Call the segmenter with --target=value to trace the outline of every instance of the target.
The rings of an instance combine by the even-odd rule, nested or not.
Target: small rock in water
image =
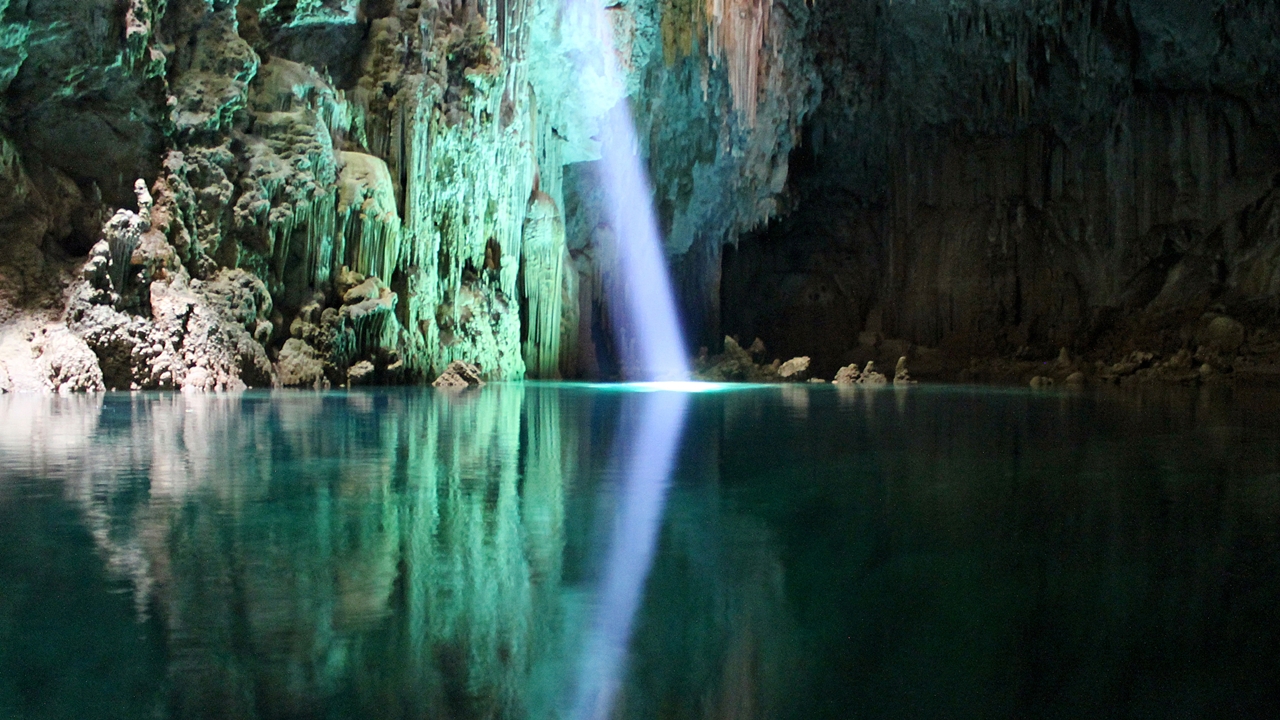
[[[852,364],[839,369],[832,383],[839,385],[848,385],[857,384],[861,376],[859,369],[856,364]]]
[[[1086,381],[1085,375],[1081,372],[1077,371],[1068,376],[1065,381],[1067,385],[1074,386],[1083,386]]]
[[[462,361],[452,362],[432,385],[438,388],[461,388],[484,385],[479,367]]]
[[[1037,389],[1052,387],[1056,384],[1052,378],[1044,376],[1034,376],[1030,382],[1030,387]]]
[[[784,380],[793,381],[798,381],[802,380],[810,365],[811,361],[809,357],[805,356],[791,359],[781,365],[778,371],[779,376]]]
[[[886,385],[888,381],[887,377],[883,374],[876,371],[874,362],[869,360],[856,384],[867,385]]]
[[[812,378],[808,380],[808,384],[826,384],[826,380],[819,378]]]

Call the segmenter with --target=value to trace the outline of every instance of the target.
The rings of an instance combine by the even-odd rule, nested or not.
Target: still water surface
[[[1240,392],[1049,393],[932,386],[898,390],[777,387],[691,394],[526,383],[452,394],[423,390],[191,397],[129,394],[51,399],[0,395],[0,718],[788,718],[1263,717],[1280,703],[1280,397]]]

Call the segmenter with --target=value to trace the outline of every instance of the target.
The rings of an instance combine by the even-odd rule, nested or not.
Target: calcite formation
[[[57,325],[58,306],[68,307],[64,323],[96,353],[106,387],[219,389],[253,385],[324,386],[359,380],[430,381],[455,361],[477,362],[489,379],[560,376],[577,368],[579,289],[592,270],[574,266],[565,235],[563,166],[595,160],[597,119],[638,87],[655,48],[640,37],[623,63],[631,75],[604,86],[594,105],[574,96],[563,68],[574,51],[613,52],[559,24],[560,2],[529,0],[486,6],[463,2],[277,2],[131,1],[121,26],[99,21],[112,13],[113,1],[39,1],[0,5],[1,172],[5,174],[4,276],[6,317],[32,318],[39,310]],[[671,9],[640,3],[613,7],[611,15],[643,37]],[[229,276],[255,284],[252,312],[229,306],[223,291]],[[724,59],[738,68],[732,48],[696,48],[707,69]],[[68,285],[69,306],[56,291],[24,292],[23,279],[45,286]],[[92,372],[80,385],[99,387]]]
[[[1195,3],[972,0],[937,2],[766,0],[623,0],[605,5],[613,47],[560,0],[298,0],[0,0],[0,324],[9,347],[68,357],[56,367],[15,361],[1,387],[219,389],[248,385],[341,386],[356,382],[431,382],[455,361],[478,364],[486,379],[616,377],[621,370],[610,299],[627,290],[613,268],[618,234],[604,216],[597,174],[607,117],[624,102],[634,112],[639,152],[650,174],[654,204],[690,344],[710,348],[702,370],[716,377],[768,379],[778,370],[721,337],[763,338],[782,357],[811,356],[814,375],[910,355],[920,377],[1054,377],[1122,364],[1132,352],[1153,352],[1152,364],[1116,377],[1140,376],[1186,351],[1216,379],[1280,366],[1277,210],[1280,8],[1262,0]],[[1079,359],[1071,368],[1041,368],[1064,345]],[[603,71],[611,54],[621,74]]]

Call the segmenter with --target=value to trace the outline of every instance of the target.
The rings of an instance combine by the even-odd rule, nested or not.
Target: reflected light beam
[[[584,646],[569,716],[572,720],[603,720],[609,717],[626,668],[626,659],[634,623],[656,547],[671,476],[684,424],[689,394],[675,392],[655,392],[636,397],[641,404],[638,429],[630,433],[624,426],[618,453],[619,466],[623,469],[621,494],[611,533],[600,591]]]

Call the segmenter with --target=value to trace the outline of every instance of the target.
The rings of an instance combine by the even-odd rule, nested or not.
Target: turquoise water
[[[608,687],[615,718],[805,718],[1250,717],[1271,715],[1280,700],[1280,420],[1276,395],[1185,390],[1106,394],[931,387],[873,390],[794,386],[675,395],[615,388],[527,384],[492,386],[458,395],[422,390],[194,397],[128,394],[47,399],[0,395],[0,718],[568,718],[588,688]],[[599,661],[601,628],[618,626],[625,643],[615,664]],[[623,581],[635,581],[634,616]]]

